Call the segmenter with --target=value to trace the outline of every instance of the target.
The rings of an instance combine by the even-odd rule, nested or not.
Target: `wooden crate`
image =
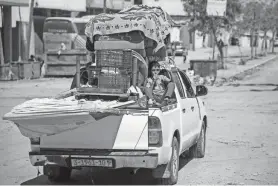
[[[50,51],[46,53],[45,60],[46,70],[45,76],[53,76],[60,77],[73,76],[76,72],[76,62],[79,57],[81,67],[85,65],[88,61],[87,56],[88,55],[86,51],[75,50],[71,50],[69,51],[64,51],[59,55],[58,55],[57,51]]]

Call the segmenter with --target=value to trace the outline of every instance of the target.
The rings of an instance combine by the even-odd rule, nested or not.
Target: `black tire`
[[[179,143],[176,137],[174,137],[172,143],[172,154],[171,159],[167,166],[167,169],[168,167],[170,173],[170,177],[168,178],[161,178],[157,179],[158,184],[161,185],[172,185],[176,184],[178,180],[179,162]]]
[[[68,167],[52,166],[47,166],[47,165],[43,167],[44,176],[45,174],[48,178],[50,182],[61,182],[70,180],[71,173],[71,169],[67,168]]]
[[[203,158],[205,156],[206,140],[206,130],[204,122],[203,123],[202,128],[200,134],[200,135],[196,144],[190,148],[189,152],[191,157],[194,158]]]

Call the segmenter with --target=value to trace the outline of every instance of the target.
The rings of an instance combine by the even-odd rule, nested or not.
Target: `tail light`
[[[162,146],[163,141],[162,136],[162,131],[160,119],[156,117],[150,116],[148,119],[148,136],[149,146],[158,147]]]
[[[40,145],[40,138],[38,137],[34,137],[36,138],[30,138],[31,145]]]

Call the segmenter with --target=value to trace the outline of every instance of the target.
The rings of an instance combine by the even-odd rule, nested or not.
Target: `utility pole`
[[[18,61],[21,62],[22,60],[22,45],[21,47],[22,42],[21,37],[22,39],[21,35],[22,37],[22,31],[23,33],[22,28],[22,22],[21,11],[21,7],[18,7],[19,13],[20,22],[19,23],[19,31],[18,35],[19,37],[18,42],[19,42],[18,44],[19,50],[18,54],[19,53]]]
[[[34,4],[35,0],[30,0],[29,5],[29,11],[30,9],[29,16],[29,22],[27,34],[27,54],[29,56],[27,56],[29,60],[30,55],[30,51],[31,35],[33,23],[33,12]]]
[[[106,13],[107,5],[107,0],[104,0],[103,13]]]
[[[0,65],[4,65],[4,55],[3,48],[2,35],[2,31],[0,27]]]

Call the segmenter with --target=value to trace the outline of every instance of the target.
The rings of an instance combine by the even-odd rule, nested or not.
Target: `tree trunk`
[[[106,0],[104,0],[103,13],[106,13],[107,9],[107,7],[106,2],[107,4]]]
[[[224,69],[224,58],[223,47],[218,43],[216,35],[216,31],[214,30],[213,32],[215,45],[216,45],[220,54],[220,62],[219,69]]]
[[[29,20],[27,40],[27,49],[28,59],[30,56],[30,49],[31,41],[31,37],[33,22],[33,13],[34,5],[35,1],[33,0],[31,0],[29,6],[29,11],[30,9],[29,16]]]
[[[265,31],[264,36],[264,47],[263,45],[264,49],[264,56],[268,55],[267,54],[267,31]]]
[[[196,34],[195,28],[192,33],[192,50],[195,51],[196,49],[195,45],[197,44],[195,43],[196,41],[195,42],[196,38],[195,36]]]
[[[264,55],[265,43],[265,39],[263,39],[261,43],[261,50],[260,48],[261,52],[261,55]]]
[[[224,69],[224,58],[223,47],[222,47],[217,44],[218,49],[220,53],[220,65],[219,69]]]
[[[214,41],[213,46],[213,57],[212,57],[214,61],[215,57],[215,45],[216,45]]]
[[[203,39],[202,44],[203,48],[206,48],[205,42],[206,40],[206,34],[203,35]]]
[[[257,36],[255,36],[253,41],[255,46],[255,58],[257,58],[257,48],[258,44],[257,46],[258,40]]]
[[[274,29],[273,32],[272,45],[271,43],[272,47],[271,45],[272,49],[272,53],[274,53],[274,49],[275,45],[274,47],[276,35],[276,29]]]
[[[255,58],[257,58],[257,43],[255,46]]]
[[[251,59],[253,59],[254,53],[253,40],[253,31],[251,31],[250,35],[251,37],[250,38],[251,52]]]

